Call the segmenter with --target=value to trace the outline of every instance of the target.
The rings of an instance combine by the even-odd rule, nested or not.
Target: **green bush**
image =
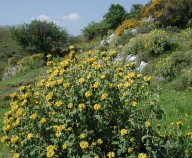
[[[180,50],[186,51],[190,49],[192,49],[192,29],[190,28],[186,28],[188,29],[183,30],[179,33],[175,35],[176,40],[178,41]]]
[[[123,46],[128,43],[130,39],[134,37],[133,33],[132,33],[128,31],[129,32],[127,32],[123,34],[119,37],[116,38],[114,43],[115,47],[117,47],[121,45]]]
[[[192,87],[192,68],[190,67],[183,69],[180,76],[178,76],[180,77],[176,79],[171,82],[171,84],[175,89],[179,90],[183,90],[187,88]]]
[[[170,42],[170,37],[171,37],[166,31],[160,30],[154,30],[147,34],[140,34],[135,37],[131,39],[127,45],[126,47],[125,45],[125,50],[129,53],[138,54],[136,53],[143,52],[149,52],[151,56],[157,56],[164,53],[170,52],[174,47],[174,42],[173,44],[171,40]]]
[[[21,67],[21,71],[29,71],[34,69],[37,68],[41,67],[45,65],[44,55],[42,54],[36,54],[29,56],[25,57],[19,61],[18,60],[17,65],[19,65]]]
[[[11,28],[11,33],[13,38],[15,39],[19,46],[21,46],[25,51],[30,52],[39,52],[44,54],[45,57],[47,54],[48,53],[52,53],[53,49],[65,46],[67,39],[67,31],[63,28],[61,28],[55,24],[55,23],[44,20],[43,21],[39,20],[33,20],[28,24],[24,24],[21,26],[16,28],[16,27]]]
[[[168,79],[172,79],[179,76],[180,74],[180,70],[189,65],[191,61],[191,58],[189,58],[189,53],[185,53],[180,51],[181,52],[175,52],[168,56],[169,57],[161,58],[160,60],[156,65],[155,69],[155,73],[159,75],[161,75],[166,78]]]
[[[125,65],[118,63],[113,63],[113,59],[116,53],[112,52],[100,52],[98,55],[90,52],[86,53],[89,57],[83,57],[83,60],[76,57],[72,60],[66,59],[55,64],[52,60],[47,62],[50,67],[48,77],[41,78],[33,85],[24,86],[19,88],[19,92],[9,95],[12,99],[10,103],[12,110],[5,113],[3,130],[4,135],[1,140],[7,143],[14,152],[15,157],[71,157],[110,157],[145,156],[150,156],[154,150],[156,139],[152,140],[150,136],[156,136],[154,128],[151,121],[162,117],[162,111],[158,103],[159,99],[159,94],[157,90],[149,86],[151,77],[143,76],[134,72],[134,64],[132,63]],[[68,56],[73,58],[73,53]],[[152,149],[147,148],[149,144]]]
[[[143,34],[140,34],[130,39],[127,45],[124,46],[124,48],[123,52],[126,54],[137,54],[143,47],[143,43],[142,38],[143,40]]]

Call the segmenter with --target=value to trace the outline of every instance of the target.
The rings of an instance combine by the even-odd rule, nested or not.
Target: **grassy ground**
[[[192,128],[192,99],[191,95],[192,93],[192,89],[187,89],[183,91],[178,91],[168,86],[164,86],[162,90],[161,102],[161,106],[162,105],[166,115],[165,119],[161,120],[161,124],[166,127],[165,128],[171,124],[176,124],[176,122],[181,121],[183,122],[183,132],[188,131]]]

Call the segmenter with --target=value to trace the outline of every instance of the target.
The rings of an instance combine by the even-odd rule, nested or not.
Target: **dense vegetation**
[[[58,44],[53,43],[45,48],[35,45],[30,48],[24,43],[23,47],[25,51],[30,52],[31,48],[41,53],[23,57],[21,60],[19,56],[9,57],[8,66],[19,65],[21,69],[13,76],[0,82],[1,94],[0,92],[1,108],[0,118],[1,136],[1,141],[10,145],[8,149],[0,143],[0,156],[6,157],[12,154],[14,158],[25,157],[92,157],[96,158],[109,157],[124,157],[153,158],[158,157],[165,158],[169,157],[192,158],[192,114],[191,101],[192,73],[192,36],[191,23],[192,13],[191,9],[192,4],[190,0],[154,0],[145,5],[135,4],[128,13],[120,4],[111,5],[101,22],[92,22],[82,30],[83,36],[67,39],[62,42],[58,40]],[[13,28],[11,33],[16,34],[22,45],[22,35],[17,33],[26,29],[33,23],[38,24],[49,24],[48,22],[34,21],[30,24],[26,24],[17,29]],[[100,45],[101,39],[107,39],[112,33],[116,36],[105,45]],[[142,72],[135,71],[141,62],[146,62],[147,65]],[[137,59],[135,63],[126,61],[128,55],[136,55]],[[34,35],[34,40],[28,39],[28,43],[40,41],[39,36]],[[43,36],[43,45],[51,39]],[[69,43],[76,45],[69,47],[71,53],[67,55]],[[7,50],[18,50],[14,43],[14,47]],[[33,29],[38,32],[38,27],[34,26]],[[119,61],[119,55],[124,59]],[[42,76],[35,79],[38,75]],[[7,35],[2,39],[6,39]]]
[[[42,53],[46,56],[49,53],[53,53],[57,48],[65,46],[67,38],[67,33],[65,29],[62,29],[52,22],[43,21],[37,20],[33,20],[31,23],[27,24],[23,24],[21,27],[17,28],[13,27],[11,30],[12,35],[13,37],[22,48],[26,51],[31,52],[35,52]]]

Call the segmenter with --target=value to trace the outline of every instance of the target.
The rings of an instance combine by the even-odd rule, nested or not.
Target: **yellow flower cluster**
[[[97,111],[101,109],[101,105],[99,104],[95,104],[94,106],[94,110]]]
[[[50,145],[46,147],[46,154],[47,158],[53,158],[53,157],[55,153],[56,147],[54,145]]]
[[[134,139],[132,133],[136,130],[130,125],[129,132],[126,128],[129,123],[129,117],[144,117],[137,113],[138,109],[148,108],[146,102],[141,99],[146,98],[150,95],[148,85],[151,78],[148,76],[143,76],[134,71],[134,63],[130,62],[125,65],[119,62],[114,62],[115,52],[99,52],[92,53],[89,52],[87,56],[80,55],[72,60],[70,56],[64,60],[57,62],[48,61],[49,65],[48,76],[40,77],[35,84],[21,87],[18,92],[11,94],[11,110],[5,113],[2,130],[4,134],[0,140],[8,144],[19,154],[23,153],[27,155],[24,150],[25,146],[30,146],[31,150],[35,150],[37,153],[49,158],[60,156],[65,157],[72,155],[81,157],[85,153],[97,158],[101,157],[100,153],[95,151],[103,150],[104,156],[111,158],[116,157],[116,150],[110,145],[106,150],[102,147],[108,147],[107,143],[112,145],[112,141],[117,139],[120,146],[121,142],[120,139],[127,139],[124,146],[124,154],[128,156],[137,151],[137,147],[131,146],[137,144],[137,139]],[[126,126],[119,125],[121,121]],[[81,150],[77,151],[77,144]],[[154,99],[150,96],[150,100]],[[140,104],[142,100],[142,107]]]
[[[128,131],[125,129],[123,129],[120,131],[122,137],[123,136],[128,134]]]
[[[115,153],[112,151],[107,154],[108,158],[115,158]]]
[[[138,156],[138,158],[148,158],[148,156],[144,153],[140,153]]]
[[[151,124],[148,120],[147,122],[146,120],[145,125],[147,128],[151,127]]]
[[[117,37],[118,36],[121,36],[123,34],[124,30],[129,30],[127,29],[133,28],[140,25],[140,23],[138,19],[134,18],[130,19],[123,21],[124,22],[120,25],[118,27],[115,32],[116,32]]]
[[[80,147],[82,150],[86,150],[89,146],[89,143],[87,141],[84,141],[80,142]]]

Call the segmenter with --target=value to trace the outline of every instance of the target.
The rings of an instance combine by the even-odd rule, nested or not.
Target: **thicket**
[[[141,8],[142,16],[144,17],[148,17],[150,16],[155,19],[156,22],[161,26],[185,26],[192,17],[192,1],[190,0],[154,0],[152,1],[151,1],[147,4]]]

